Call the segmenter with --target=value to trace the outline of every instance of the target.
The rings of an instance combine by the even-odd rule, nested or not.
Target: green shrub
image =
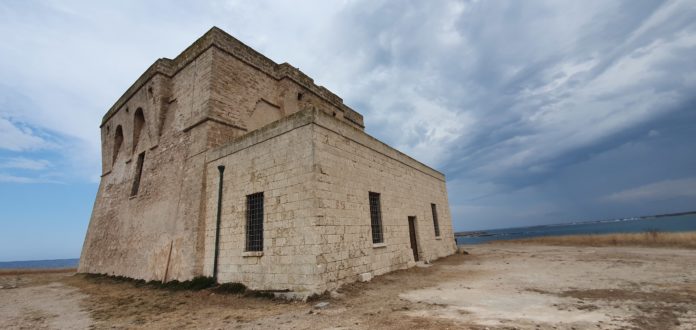
[[[146,287],[160,289],[175,290],[173,291],[182,290],[191,290],[196,291],[210,288],[216,286],[216,281],[211,277],[200,276],[196,277],[191,280],[183,281],[173,280],[165,283],[155,280],[147,281],[140,279],[134,279],[123,276],[117,276],[102,274],[85,274],[86,278],[99,281],[105,279],[114,282],[132,283],[136,287]]]
[[[271,299],[275,298],[275,296],[273,292],[267,291],[262,291],[250,290],[245,293],[246,296],[248,296],[260,298],[264,298]]]
[[[247,289],[245,285],[240,283],[224,283],[214,288],[213,291],[224,294],[237,294],[244,293]]]
[[[211,277],[199,276],[194,278],[190,281],[186,281],[181,284],[188,287],[187,288],[187,289],[192,290],[200,290],[212,287],[216,285],[216,280]]]

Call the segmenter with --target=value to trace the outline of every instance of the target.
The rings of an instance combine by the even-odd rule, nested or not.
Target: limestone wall
[[[283,117],[293,114],[301,109],[314,108],[319,109],[357,128],[362,129],[362,117],[351,110],[337,105],[328,101],[308,86],[314,86],[313,81],[309,80],[303,85],[296,80],[300,80],[298,70],[287,64],[277,65],[285,75],[272,74],[248,63],[221,48],[213,48],[213,54],[210,110],[207,116],[217,121],[227,123],[248,133]]]
[[[455,248],[443,175],[380,142],[361,131],[321,111],[308,109],[295,114],[236,139],[229,144],[208,152],[205,259],[204,273],[212,276],[217,205],[218,165],[225,165],[218,278],[220,282],[240,282],[254,289],[295,291],[309,294],[322,292],[356,280],[362,272],[377,275],[415,265],[410,245],[407,216],[417,216],[417,236],[420,260],[430,261],[453,253]],[[246,195],[264,191],[264,254],[245,253]],[[381,193],[384,244],[372,245],[368,197],[369,191]],[[430,203],[437,204],[441,237],[435,237]]]
[[[312,215],[314,207],[313,188],[314,178],[311,126],[301,123],[302,119],[294,115],[242,137],[215,151],[208,153],[210,161],[207,167],[206,235],[204,273],[212,277],[219,180],[218,165],[225,165],[221,219],[218,282],[241,282],[251,288],[259,290],[288,290],[298,292],[317,292],[317,271],[316,256],[320,249],[314,233],[315,219]],[[256,252],[245,252],[246,196],[258,192],[264,192],[264,243],[262,255]]]
[[[209,98],[203,97],[209,89],[212,53],[204,53],[170,79],[159,75],[147,81],[116,111],[102,125],[103,173],[83,249],[79,268],[79,272],[100,273],[150,280],[176,279],[189,279],[200,272],[196,246],[204,179],[205,157],[203,153],[207,148],[207,124],[189,127],[194,115],[206,111]],[[136,173],[138,154],[145,153],[139,191],[134,197],[130,195]],[[143,112],[145,121],[138,143],[134,145],[135,113],[139,108]],[[120,125],[124,138],[115,158],[115,133]]]
[[[320,278],[328,291],[345,283],[355,281],[361,273],[381,274],[413,265],[413,253],[410,246],[408,216],[416,216],[417,241],[420,260],[428,261],[452,254],[456,248],[454,241],[444,176],[362,132],[318,113],[314,133],[315,164],[318,169],[316,186],[318,210],[317,228],[322,249],[316,260],[324,270]],[[373,245],[372,240],[368,192],[380,193],[384,244]],[[437,205],[440,233],[439,237],[435,237],[431,207],[431,202]]]

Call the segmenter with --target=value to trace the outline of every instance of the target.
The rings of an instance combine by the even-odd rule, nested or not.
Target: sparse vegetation
[[[650,247],[660,247],[677,248],[696,249],[696,232],[662,232],[655,230],[650,230],[640,233],[629,233],[607,234],[558,236],[539,237],[511,240],[503,240],[490,242],[497,244],[539,244],[550,245],[573,246],[627,246]]]
[[[243,294],[244,296],[262,298],[275,298],[273,291],[253,290],[248,289],[244,284],[232,282],[230,283],[217,284],[214,278],[202,276],[196,277],[191,280],[183,281],[174,280],[163,283],[160,281],[147,281],[140,279],[134,279],[122,276],[115,276],[103,274],[78,274],[75,276],[80,276],[97,283],[130,283],[137,287],[142,287],[156,289],[160,289],[172,291],[184,291],[182,290],[195,291],[208,290],[220,294]]]
[[[493,320],[510,328],[530,328],[537,324],[530,322],[529,314],[541,320],[539,329],[564,328],[625,328],[646,329],[695,328],[691,312],[696,309],[696,289],[693,285],[696,275],[690,266],[693,258],[691,251],[641,248],[591,248],[592,252],[582,248],[535,245],[502,246],[483,244],[469,247],[471,255],[456,254],[439,260],[428,268],[415,267],[378,276],[368,283],[356,282],[342,286],[338,295],[327,293],[314,296],[305,303],[278,299],[256,298],[262,296],[271,297],[271,292],[249,290],[240,284],[228,283],[197,291],[162,289],[148,286],[147,282],[84,274],[55,273],[0,276],[0,301],[12,301],[0,308],[0,328],[28,328],[162,329],[189,328],[203,329],[264,328],[437,329],[483,329]],[[663,233],[644,233],[647,238],[658,240]],[[510,304],[498,304],[503,300],[516,303],[514,311],[509,308]],[[607,317],[602,324],[590,317]],[[317,301],[328,302],[327,306],[317,307]],[[481,306],[466,310],[462,306]],[[533,299],[535,305],[526,306]]]
[[[271,291],[263,291],[251,290],[247,290],[245,293],[246,296],[259,298],[274,299],[275,297],[274,293]]]
[[[225,284],[221,284],[213,289],[213,291],[217,293],[230,294],[239,294],[244,293],[247,289],[245,285],[240,283],[223,283]]]
[[[199,276],[192,279],[193,280],[182,281],[174,280],[163,283],[160,281],[147,281],[140,279],[134,279],[122,276],[114,276],[102,274],[78,274],[85,277],[85,278],[97,281],[124,282],[133,284],[137,287],[146,287],[176,291],[181,290],[187,290],[196,291],[211,288],[217,285],[215,281],[212,277]]]
[[[216,285],[216,280],[211,277],[199,276],[194,278],[190,281],[181,282],[183,288],[190,290],[200,290],[212,287]]]

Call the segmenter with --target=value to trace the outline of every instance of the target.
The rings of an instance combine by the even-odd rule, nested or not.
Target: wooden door
[[[418,252],[417,240],[416,235],[416,217],[414,216],[409,216],[408,219],[409,226],[410,240],[410,244],[413,252],[414,258],[415,261],[419,261]]]

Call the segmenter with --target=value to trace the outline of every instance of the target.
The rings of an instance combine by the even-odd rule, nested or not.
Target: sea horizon
[[[504,227],[491,228],[472,230],[458,231],[454,232],[455,236],[459,234],[473,233],[500,230],[520,229],[524,228],[547,227],[588,224],[609,222],[630,221],[677,216],[688,215],[696,215],[696,210],[694,211],[678,212],[672,213],[648,215],[624,217],[620,218],[614,218],[591,220],[574,220],[566,222],[562,222],[546,224],[540,224],[524,226]]]
[[[30,260],[1,261],[0,262],[0,269],[6,270],[11,269],[51,269],[74,268],[78,266],[79,262],[79,258],[66,258],[62,259],[52,259]]]
[[[599,234],[633,233],[653,231],[662,232],[681,232],[696,231],[696,212],[684,212],[666,215],[655,215],[638,217],[600,220],[569,223],[541,225],[483,230],[454,233],[458,245],[479,244],[499,240],[506,240],[548,236],[590,235]]]

